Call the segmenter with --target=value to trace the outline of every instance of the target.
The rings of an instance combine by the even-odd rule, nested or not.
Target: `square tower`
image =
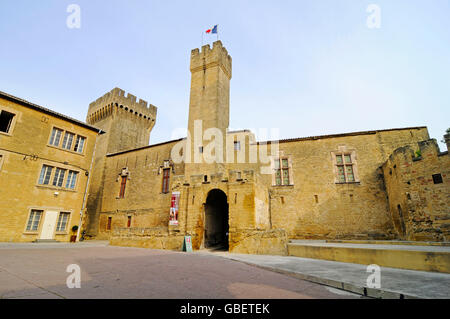
[[[190,141],[187,146],[187,151],[191,156],[186,158],[186,170],[185,174],[187,178],[193,175],[205,175],[217,173],[222,171],[225,158],[226,135],[229,124],[229,112],[230,82],[232,75],[232,60],[226,49],[220,41],[215,41],[211,50],[209,45],[202,46],[201,51],[197,49],[192,50],[190,63],[191,79],[190,100],[188,130]],[[210,159],[205,158],[211,153],[216,157],[213,164]],[[211,152],[211,143],[216,140],[216,149]],[[221,154],[218,148],[222,148]]]

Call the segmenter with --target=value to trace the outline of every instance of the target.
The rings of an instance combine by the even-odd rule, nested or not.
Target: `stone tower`
[[[107,141],[101,141],[106,144],[106,153],[114,153],[123,150],[135,148],[148,145],[151,131],[155,124],[157,108],[141,99],[137,103],[136,97],[130,94],[125,95],[125,91],[115,87],[114,89],[90,104],[86,122],[90,124],[102,129],[107,133]]]
[[[94,159],[94,163],[92,168],[87,206],[87,218],[86,222],[88,227],[87,231],[88,235],[97,235],[98,231],[98,218],[101,207],[101,203],[103,192],[105,163],[107,154],[113,153],[145,146],[149,144],[150,133],[155,124],[157,111],[157,108],[143,100],[136,101],[136,97],[130,94],[125,95],[125,91],[115,87],[114,89],[90,104],[86,120],[86,122],[103,130],[107,134],[100,135],[97,142]]]
[[[185,176],[188,178],[194,175],[207,175],[223,172],[223,165],[218,160],[212,163],[204,158],[209,152],[208,146],[215,137],[208,141],[208,133],[214,132],[208,129],[214,128],[218,129],[222,134],[222,145],[225,146],[226,138],[226,134],[229,124],[229,108],[230,82],[232,75],[232,60],[226,49],[222,45],[221,40],[213,43],[212,50],[209,45],[202,46],[201,51],[197,49],[192,50],[190,64],[191,78],[190,99],[188,129],[191,137],[191,143],[187,150],[190,154],[191,163],[186,162],[185,171]],[[225,150],[223,150],[223,160],[225,160]],[[214,151],[208,154],[218,154]],[[206,135],[206,140],[201,139]]]

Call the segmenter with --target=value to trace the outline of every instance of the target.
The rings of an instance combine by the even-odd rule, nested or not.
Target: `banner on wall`
[[[174,226],[178,225],[179,202],[180,198],[180,192],[173,192],[172,195],[171,200],[170,217],[169,221],[169,225]]]

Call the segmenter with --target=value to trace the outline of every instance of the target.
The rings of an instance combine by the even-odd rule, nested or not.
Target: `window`
[[[290,185],[290,170],[289,159],[287,158],[278,158],[274,160],[275,185],[278,186],[285,186]]]
[[[441,184],[443,183],[443,179],[441,174],[436,174],[432,175],[432,176],[434,184]]]
[[[354,182],[356,181],[354,171],[354,163],[352,162],[352,158],[351,154],[344,154],[340,153],[342,154],[336,154],[336,162],[335,164],[337,168],[338,182],[341,183],[345,183]]]
[[[112,217],[108,217],[107,223],[106,230],[109,230],[107,231],[111,230],[112,222]]]
[[[77,136],[75,145],[74,150],[74,151],[79,153],[83,153],[84,146],[86,138],[81,136]]]
[[[162,193],[168,193],[169,191],[169,186],[170,172],[170,168],[168,168],[163,170],[163,174],[162,189]]]
[[[75,189],[77,177],[78,176],[78,172],[73,171],[69,171],[67,179],[65,188],[73,190]]]
[[[74,138],[75,135],[72,133],[66,132],[64,138],[62,145],[63,150],[64,149],[71,150]]]
[[[29,231],[36,231],[38,230],[40,221],[43,211],[39,210],[32,210],[29,216],[28,223],[27,221],[27,226],[26,230]]]
[[[202,154],[204,150],[203,146],[200,146],[199,149],[199,153]]]
[[[0,132],[9,133],[15,114],[3,110],[1,111],[0,112]]]
[[[66,181],[64,182],[67,170],[62,168],[56,168],[48,165],[43,165],[39,178],[38,185],[50,185],[50,181],[52,177],[53,177],[51,186],[60,187],[64,187],[71,190],[75,190],[77,179],[79,172],[73,171],[68,172]],[[54,174],[52,176],[53,168],[55,168]]]
[[[82,136],[66,131],[57,128],[53,128],[50,138],[49,144],[53,146],[60,147],[63,149],[79,153],[83,153],[84,147],[86,143],[86,138]],[[64,139],[62,137],[64,132]],[[62,139],[62,144],[61,142]]]
[[[235,151],[239,151],[241,148],[240,141],[234,141],[234,149]]]
[[[126,185],[127,181],[127,176],[122,176],[121,179],[121,183],[120,187],[119,198],[124,198]]]
[[[58,219],[56,231],[59,232],[65,232],[67,227],[67,224],[71,213],[61,212]]]
[[[132,216],[128,216],[127,223],[127,227],[130,228],[131,226],[131,224]]]
[[[53,128],[52,133],[51,135],[49,144],[55,146],[59,146],[61,138],[63,131],[59,129],[55,128]]]
[[[39,179],[39,182],[37,182],[41,185],[49,185],[51,175],[53,168],[53,167],[45,165],[43,165]]]
[[[56,168],[55,174],[53,180],[53,186],[62,187],[63,183],[63,182],[65,175],[66,169]]]

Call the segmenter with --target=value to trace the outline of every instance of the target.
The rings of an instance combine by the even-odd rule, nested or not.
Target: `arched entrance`
[[[227,197],[223,191],[218,189],[213,189],[208,194],[205,206],[205,248],[211,248],[219,250],[228,250],[229,246],[228,242],[229,222],[229,215]]]

